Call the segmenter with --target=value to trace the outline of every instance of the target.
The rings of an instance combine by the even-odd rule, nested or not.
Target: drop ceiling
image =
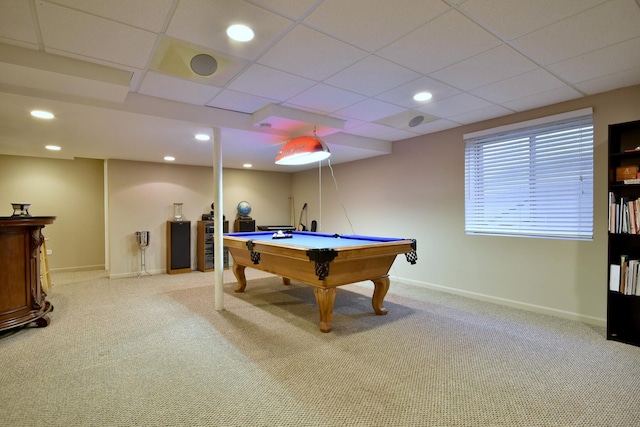
[[[0,154],[62,158],[74,157],[162,162],[165,155],[175,156],[177,164],[212,166],[212,142],[196,141],[193,135],[219,129],[224,167],[237,168],[248,162],[261,171],[296,171],[306,167],[276,166],[273,161],[280,145],[290,138],[315,131],[329,146],[334,164],[390,153],[396,141],[640,83],[640,6],[638,0],[246,0],[13,0],[0,2]],[[217,70],[209,77],[192,72],[188,62],[197,54],[208,54],[217,60]],[[243,44],[226,37],[226,27],[239,22],[253,28],[256,38]],[[49,109],[57,118],[43,123],[29,116],[30,109]],[[432,92],[432,100],[420,103],[411,98],[418,91]],[[43,150],[47,143],[63,147],[58,153]]]

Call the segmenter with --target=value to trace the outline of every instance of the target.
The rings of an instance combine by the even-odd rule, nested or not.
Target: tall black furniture
[[[607,339],[614,340],[640,346],[640,272],[638,265],[640,261],[640,181],[638,173],[640,169],[640,120],[631,122],[609,125],[609,217],[608,258],[609,278],[607,286]]]
[[[191,246],[190,240],[191,232],[191,221],[167,221],[167,273],[171,274],[186,273],[191,271],[191,256],[190,252]]]

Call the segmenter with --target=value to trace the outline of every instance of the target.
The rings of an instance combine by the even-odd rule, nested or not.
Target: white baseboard
[[[395,281],[407,284],[466,297],[524,310],[553,316],[576,321],[601,327],[606,327],[606,319],[558,309],[532,304],[522,302],[464,290],[423,282],[396,277],[390,277]]]
[[[126,278],[137,277],[140,273],[137,271],[133,272],[129,272],[113,274],[109,274],[109,278],[111,279],[120,278]],[[149,273],[151,276],[159,274],[167,274],[167,273],[166,269],[158,269],[154,270],[148,271],[149,274],[145,274],[141,275],[140,278],[146,277],[150,277]]]
[[[106,265],[103,264],[99,265],[93,265],[76,267],[72,267],[60,268],[50,269],[51,274],[52,273],[57,272],[73,272],[88,271],[101,270],[105,270],[105,266]]]

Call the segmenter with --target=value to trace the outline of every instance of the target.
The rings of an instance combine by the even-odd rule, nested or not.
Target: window
[[[465,135],[465,232],[471,234],[589,240],[593,239],[593,122],[591,108]]]

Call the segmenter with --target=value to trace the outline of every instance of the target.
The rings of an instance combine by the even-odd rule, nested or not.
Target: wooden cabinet
[[[640,180],[637,173],[640,165],[640,121],[609,125],[609,215],[608,260],[609,275],[607,287],[607,339],[619,341],[640,346],[640,270],[638,266],[640,258]]]
[[[196,247],[197,257],[197,269],[204,272],[214,270],[215,255],[213,242],[214,234],[215,234],[214,221],[197,221],[197,243]],[[223,266],[226,270],[229,266],[229,262],[228,249],[223,247]],[[223,220],[223,233],[228,233],[229,224],[229,220]]]
[[[174,274],[191,272],[191,255],[190,251],[191,247],[191,221],[167,221],[167,274]]]
[[[56,217],[1,217],[0,222],[0,331],[34,322],[41,327],[47,326],[50,322],[47,313],[53,310],[53,306],[46,300],[46,294],[42,288],[40,272],[41,265],[40,254],[40,247],[45,240],[40,230],[47,224],[52,224]]]

